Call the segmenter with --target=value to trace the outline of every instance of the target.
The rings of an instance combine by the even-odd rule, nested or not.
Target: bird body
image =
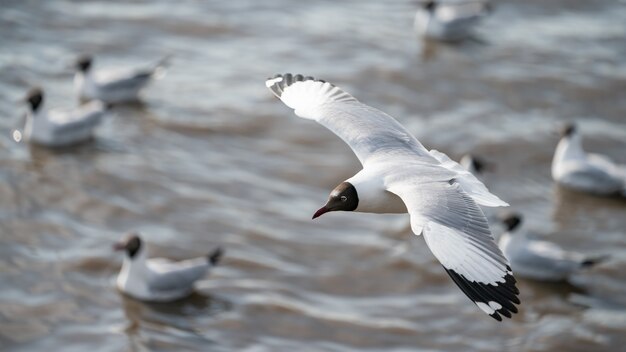
[[[556,148],[552,163],[552,177],[559,184],[565,187],[576,190],[599,195],[619,195],[626,196],[626,166],[616,164],[606,157],[598,154],[587,154],[582,147],[582,139],[575,126],[571,125],[565,128],[563,135]]]
[[[433,1],[428,1],[416,12],[414,23],[414,27],[416,31],[426,38],[444,41],[456,41],[464,39],[471,36],[473,28],[488,14],[489,10],[488,2],[472,1],[453,3],[444,3]]]
[[[513,215],[519,219],[502,234],[499,240],[499,245],[505,255],[515,268],[518,276],[530,279],[545,281],[563,281],[568,279],[572,275],[601,261],[605,257],[592,257],[579,253],[565,250],[556,244],[551,242],[534,238],[528,234],[520,231],[515,231],[521,220],[520,215]]]
[[[121,68],[95,71],[92,67],[92,61],[91,57],[82,57],[77,64],[77,70],[74,80],[74,85],[80,99],[87,100],[97,99],[110,104],[129,102],[138,100],[138,96],[141,90],[151,82],[158,72],[162,71],[166,63],[167,58],[163,59],[156,64],[149,67],[139,68]]]
[[[435,150],[429,151],[392,117],[376,109],[361,103],[349,94],[329,83],[300,75],[284,74],[267,80],[265,85],[300,117],[315,120],[336,134],[350,146],[364,167],[360,172],[340,184],[332,191],[326,204],[314,214],[314,218],[328,212],[340,210],[379,213],[409,213],[413,232],[418,235],[423,234],[428,246],[450,276],[470,299],[482,310],[497,320],[501,320],[500,314],[509,317],[518,310],[513,304],[519,304],[518,293],[512,273],[507,261],[493,240],[486,219],[478,205],[493,206],[504,206],[509,205],[489,192],[485,186],[470,173],[444,154]]]
[[[29,93],[29,99],[30,108],[26,116],[26,120],[24,128],[24,139],[30,142],[40,145],[50,147],[64,147],[80,143],[92,138],[94,129],[100,123],[105,111],[105,107],[100,101],[93,101],[70,110],[65,111],[57,110],[48,110],[43,107],[43,92],[38,89]]]
[[[121,270],[116,279],[116,284],[119,290],[137,299],[148,301],[166,302],[183,298],[187,296],[193,291],[194,283],[205,276],[208,272],[219,260],[222,253],[219,248],[208,256],[185,260],[176,262],[161,258],[148,258],[148,251],[142,240],[136,235],[131,235],[128,239],[117,244],[115,248],[126,252]]]

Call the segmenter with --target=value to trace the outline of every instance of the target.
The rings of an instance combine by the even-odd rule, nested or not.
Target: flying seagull
[[[49,110],[44,107],[44,93],[42,89],[38,88],[33,88],[28,93],[24,100],[28,105],[29,109],[26,115],[25,124],[23,130],[23,134],[18,130],[13,130],[13,138],[18,142],[23,139],[31,143],[53,148],[58,147],[65,147],[81,143],[92,138],[94,129],[98,126],[105,112],[105,105],[98,101],[93,101],[70,110]]]
[[[146,86],[156,77],[163,73],[170,57],[165,57],[153,65],[142,68],[121,68],[96,71],[93,67],[93,57],[85,55],[78,58],[75,64],[76,73],[74,79],[75,88],[80,99],[85,100],[97,99],[109,104],[129,102],[138,100],[138,93]]]
[[[556,148],[552,163],[552,178],[559,184],[568,188],[584,192],[600,195],[617,195],[626,196],[626,165],[620,165],[616,164],[606,157],[598,154],[589,154],[584,151],[582,147],[582,138],[574,124],[568,124],[561,130],[561,139]]]
[[[547,241],[531,238],[528,234],[518,230],[523,218],[520,214],[509,214],[500,220],[506,227],[506,232],[502,234],[499,240],[499,246],[516,269],[517,275],[531,279],[546,281],[563,281],[568,279],[571,275],[605,260],[608,256],[590,256],[579,253],[564,250],[556,244]]]
[[[217,264],[223,253],[222,248],[216,248],[206,256],[182,261],[174,262],[161,258],[148,259],[148,251],[145,243],[137,233],[131,233],[113,246],[115,250],[125,252],[122,268],[117,278],[116,283],[119,290],[139,300],[159,302],[167,302],[183,298],[192,293],[194,283],[205,276],[208,271]]]
[[[266,80],[266,86],[300,117],[316,121],[332,131],[349,145],[364,167],[357,174],[341,183],[331,192],[327,203],[314,214],[313,219],[331,211],[352,211],[376,213],[409,213],[413,232],[417,235],[423,234],[427,245],[456,284],[481,310],[498,320],[517,312],[516,304],[520,303],[514,277],[508,262],[494,241],[486,219],[478,204],[492,207],[509,205],[493,194],[470,173],[444,154],[435,150],[429,151],[392,117],[359,101],[336,86],[324,81],[300,75],[285,74]]]

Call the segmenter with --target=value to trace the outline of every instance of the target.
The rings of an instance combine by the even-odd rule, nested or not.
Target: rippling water
[[[626,5],[616,2],[559,1],[497,2],[495,14],[479,29],[480,39],[455,47],[420,42],[411,31],[415,1],[189,1],[14,1],[3,1],[0,17],[0,342],[2,350],[103,351],[137,350],[256,351],[616,351],[626,345],[626,202],[571,193],[557,188],[550,180],[549,166],[557,138],[553,131],[565,121],[578,120],[588,148],[626,164]],[[362,100],[395,116],[426,145],[457,157],[471,150],[498,165],[483,181],[496,193],[526,215],[526,226],[565,247],[591,253],[611,253],[611,261],[576,277],[577,287],[520,280],[522,311],[511,320],[500,324],[481,313],[453,284],[419,237],[412,236],[405,215],[334,214],[311,221],[310,216],[325,200],[331,188],[360,169],[349,148],[321,126],[297,118],[264,87],[264,78],[279,72],[299,72],[332,81]],[[50,105],[68,107],[75,104],[68,66],[79,53],[95,53],[98,66],[142,65],[170,53],[175,55],[168,75],[145,91],[145,104],[118,107],[98,130],[95,142],[75,150],[53,152],[12,142],[10,132],[24,108],[15,103],[32,84],[45,87]],[[112,284],[123,258],[110,250],[111,243],[128,230],[138,230],[147,238],[153,255],[180,258],[203,254],[218,244],[227,248],[222,265],[198,286],[198,294],[174,304],[143,304],[121,296]]]

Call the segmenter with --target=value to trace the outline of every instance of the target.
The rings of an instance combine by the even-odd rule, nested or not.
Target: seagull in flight
[[[607,256],[598,256],[594,257],[575,252],[567,251],[554,243],[533,238],[523,231],[519,231],[519,227],[522,222],[522,215],[513,213],[507,215],[501,219],[506,228],[506,232],[502,234],[499,240],[499,245],[505,255],[509,259],[516,269],[516,274],[526,278],[544,281],[565,281],[572,275],[580,271],[591,267],[608,258]]]
[[[93,67],[93,57],[85,55],[78,58],[75,64],[76,73],[74,79],[74,85],[80,99],[85,100],[97,99],[109,104],[121,103],[137,101],[139,92],[151,82],[156,77],[161,77],[164,71],[170,57],[165,57],[155,64],[148,67],[138,68],[121,68],[96,71]]]
[[[130,296],[143,301],[166,302],[177,300],[185,297],[192,293],[194,283],[205,276],[208,271],[218,263],[223,253],[222,249],[218,247],[206,256],[202,257],[175,262],[162,258],[156,258],[148,259],[148,251],[145,243],[137,233],[130,233],[114,245],[113,250],[125,252],[123,264],[120,272],[117,277],[116,284],[119,290]]]
[[[280,74],[266,81],[266,86],[299,117],[316,121],[333,132],[349,145],[364,167],[357,174],[341,183],[330,193],[327,203],[314,214],[313,218],[335,211],[352,211],[374,213],[409,213],[412,231],[417,235],[423,234],[426,244],[455,283],[483,312],[500,321],[518,311],[515,305],[520,303],[511,267],[492,237],[487,221],[479,205],[494,207],[509,205],[491,193],[469,172],[444,154],[435,150],[428,151],[423,145],[392,117],[359,101],[341,89],[325,81],[300,75]]]
[[[583,149],[582,144],[582,138],[574,124],[568,124],[561,130],[561,139],[556,148],[552,163],[552,177],[558,184],[571,189],[594,194],[607,196],[616,195],[626,196],[626,165],[620,165],[615,163],[603,155],[586,153]]]
[[[470,1],[455,2],[455,3],[435,1],[425,1],[418,10],[415,16],[414,25],[415,30],[424,37],[442,41],[459,41],[468,38],[473,34],[472,30],[492,9],[487,1]]]
[[[23,133],[17,129],[13,131],[13,137],[15,141],[19,142],[23,139],[31,143],[51,148],[66,147],[84,142],[92,138],[94,129],[98,126],[105,113],[105,106],[99,101],[93,101],[70,110],[49,110],[44,107],[44,93],[42,89],[38,88],[33,88],[28,93],[24,100],[28,105]]]

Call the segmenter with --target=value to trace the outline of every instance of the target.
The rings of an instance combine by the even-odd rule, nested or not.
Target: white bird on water
[[[626,165],[620,165],[616,164],[606,157],[598,154],[589,154],[584,151],[582,147],[582,139],[575,125],[567,124],[562,131],[562,137],[556,148],[552,163],[552,178],[559,184],[565,187],[576,190],[599,195],[617,195],[626,196]]]
[[[115,250],[125,252],[123,264],[116,281],[117,286],[119,290],[139,300],[161,302],[172,301],[186,297],[193,292],[194,283],[205,276],[208,271],[217,264],[223,253],[222,248],[217,248],[206,256],[177,262],[173,262],[163,258],[148,259],[148,251],[144,242],[137,233],[131,233],[122,240],[114,245]]]
[[[316,121],[332,131],[351,147],[364,167],[360,172],[340,184],[331,192],[327,203],[314,214],[313,218],[332,211],[353,211],[375,213],[409,213],[413,232],[417,235],[423,234],[427,245],[456,284],[481,310],[498,320],[517,312],[518,290],[508,262],[494,241],[486,219],[478,204],[494,207],[509,205],[490,193],[480,181],[444,154],[434,150],[429,151],[399,123],[387,114],[361,103],[349,94],[329,83],[300,75],[284,74],[267,80],[265,85],[300,117]]]
[[[423,3],[416,13],[414,23],[414,28],[418,33],[427,38],[444,41],[459,41],[471,36],[473,28],[490,12],[490,4],[486,1],[471,1],[453,2],[427,1]]]
[[[502,223],[506,226],[506,232],[502,234],[499,240],[499,246],[515,268],[518,276],[536,280],[551,281],[564,281],[574,274],[591,267],[607,258],[606,256],[598,256],[594,257],[575,252],[567,251],[561,248],[557,244],[542,240],[532,238],[526,233],[517,230],[522,222],[522,216],[518,214],[509,214],[502,219]]]
[[[32,143],[48,147],[64,147],[74,145],[83,142],[92,138],[94,130],[100,122],[105,112],[105,105],[98,101],[93,101],[70,110],[65,111],[57,110],[48,110],[44,108],[44,92],[39,88],[33,88],[27,95],[25,99],[29,106],[29,110],[26,115],[25,123],[23,133],[17,130],[13,130],[13,138],[18,142],[25,140]]]
[[[165,57],[155,64],[148,67],[140,68],[121,68],[109,70],[102,70],[96,71],[93,67],[93,58],[90,56],[82,56],[76,62],[75,67],[77,71],[74,78],[74,82],[75,88],[80,99],[85,100],[97,99],[110,104],[137,101],[140,91],[145,87],[156,77],[160,77],[164,73],[169,57]]]

